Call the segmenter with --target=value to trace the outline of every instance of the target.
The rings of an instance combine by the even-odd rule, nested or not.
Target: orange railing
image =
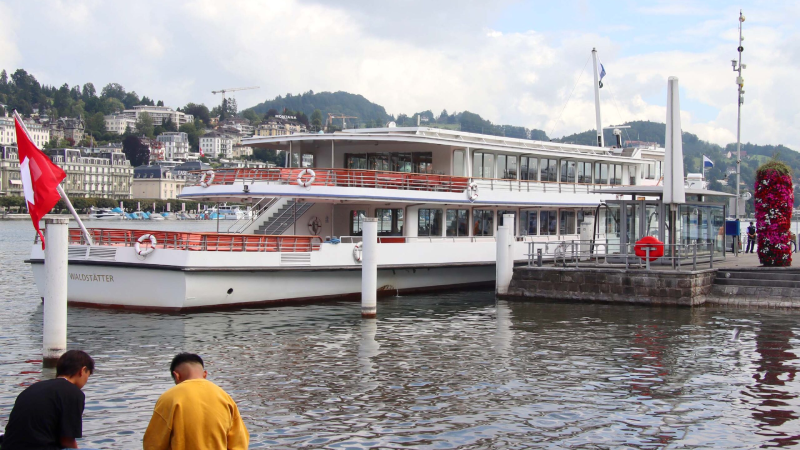
[[[307,252],[319,250],[321,240],[319,236],[277,236],[234,234],[160,231],[98,228],[87,229],[95,245],[133,247],[136,241],[142,236],[148,234],[153,235],[157,242],[156,248],[192,251],[260,252]],[[87,243],[80,229],[69,229],[69,244],[79,245]]]
[[[453,192],[463,192],[467,187],[470,180],[466,177],[457,177],[445,175],[349,169],[330,169],[314,168],[315,176],[314,186],[362,187],[367,188],[396,189]],[[296,184],[298,176],[304,169],[295,168],[247,169],[216,169],[211,185],[229,185],[236,181],[261,181],[278,182],[284,184]],[[187,185],[199,184],[201,172],[194,172],[194,182],[188,180]]]

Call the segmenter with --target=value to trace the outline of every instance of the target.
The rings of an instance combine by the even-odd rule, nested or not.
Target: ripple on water
[[[396,297],[379,302],[379,321],[360,321],[358,303],[339,302],[317,305],[190,314],[146,314],[74,308],[69,311],[69,346],[86,350],[95,357],[99,368],[86,387],[85,445],[100,448],[133,448],[139,444],[157,397],[172,384],[166,367],[176,351],[195,351],[206,359],[210,378],[235,398],[251,433],[252,447],[349,448],[664,448],[748,448],[796,444],[800,437],[796,348],[798,312],[704,308],[689,309],[545,303],[495,303],[491,291]],[[4,426],[16,395],[26,386],[53,373],[40,369],[41,307],[29,268],[24,263],[33,234],[28,223],[0,223],[0,256],[8,263],[0,275],[4,288],[0,296],[0,426]]]

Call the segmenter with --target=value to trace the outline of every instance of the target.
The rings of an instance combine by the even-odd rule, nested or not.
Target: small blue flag
[[[710,168],[714,166],[714,164],[712,160],[707,157],[708,156],[703,155],[703,168]]]
[[[606,74],[606,72],[602,63],[601,62],[600,67],[599,79],[602,80],[603,78]]]

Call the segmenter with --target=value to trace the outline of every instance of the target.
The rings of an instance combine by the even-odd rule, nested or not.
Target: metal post
[[[43,318],[43,367],[48,368],[55,367],[57,360],[66,351],[67,343],[67,290],[68,268],[68,229],[69,219],[65,218],[45,219],[45,280]]]
[[[597,147],[604,147],[603,136],[603,132],[601,122],[600,97],[599,90],[599,84],[600,82],[599,77],[597,55],[597,51],[593,47],[592,51],[594,78],[594,86],[596,117],[597,141]]]
[[[649,271],[650,271],[650,253],[651,247],[647,246],[646,248],[645,246],[646,260],[646,270]]]
[[[376,318],[377,306],[376,300],[377,292],[377,218],[365,218],[362,227],[362,271],[361,314],[364,319]]]
[[[741,139],[740,135],[741,127],[741,106],[743,102],[743,89],[742,66],[741,62],[743,49],[742,44],[742,25],[745,19],[740,9],[739,26],[739,37],[738,58],[738,67],[734,64],[734,71],[738,71],[737,83],[738,87],[737,112],[737,150],[736,173],[736,188],[735,211],[735,217],[737,221],[740,217],[739,205],[740,191],[740,179],[741,157]]]
[[[503,225],[498,227],[496,245],[496,294],[506,294],[508,290],[513,274],[513,258],[512,249],[513,241],[512,237],[514,220],[514,214],[503,214]]]
[[[710,259],[709,264],[710,262],[710,268],[714,269],[713,268],[714,250],[714,242],[712,239],[712,243],[710,249]]]
[[[542,249],[540,248],[538,249],[537,250],[537,263],[536,263],[538,267],[542,267]]]
[[[219,233],[219,219],[220,213],[219,206],[219,202],[217,202],[216,205],[216,220],[217,218],[216,225],[216,232]]]
[[[697,269],[697,243],[696,241],[693,247],[693,270],[696,271]]]

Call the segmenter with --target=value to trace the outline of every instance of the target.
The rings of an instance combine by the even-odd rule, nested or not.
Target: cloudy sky
[[[176,108],[191,101],[214,105],[220,100],[210,93],[214,89],[256,85],[261,89],[236,94],[240,109],[286,93],[341,90],[361,94],[395,114],[426,110],[473,111],[492,121],[541,129],[555,137],[595,128],[590,50],[596,46],[607,72],[602,91],[603,126],[635,119],[664,121],[667,77],[680,77],[683,129],[721,145],[736,141],[736,86],[730,60],[736,58],[738,11],[744,9],[745,85],[742,142],[787,145],[800,151],[800,26],[800,2],[775,0],[760,2],[653,0],[648,2],[563,0],[559,1],[376,0],[244,0],[28,1],[0,0],[0,68],[29,70],[40,82],[57,85],[93,82],[98,89],[111,81]]]

